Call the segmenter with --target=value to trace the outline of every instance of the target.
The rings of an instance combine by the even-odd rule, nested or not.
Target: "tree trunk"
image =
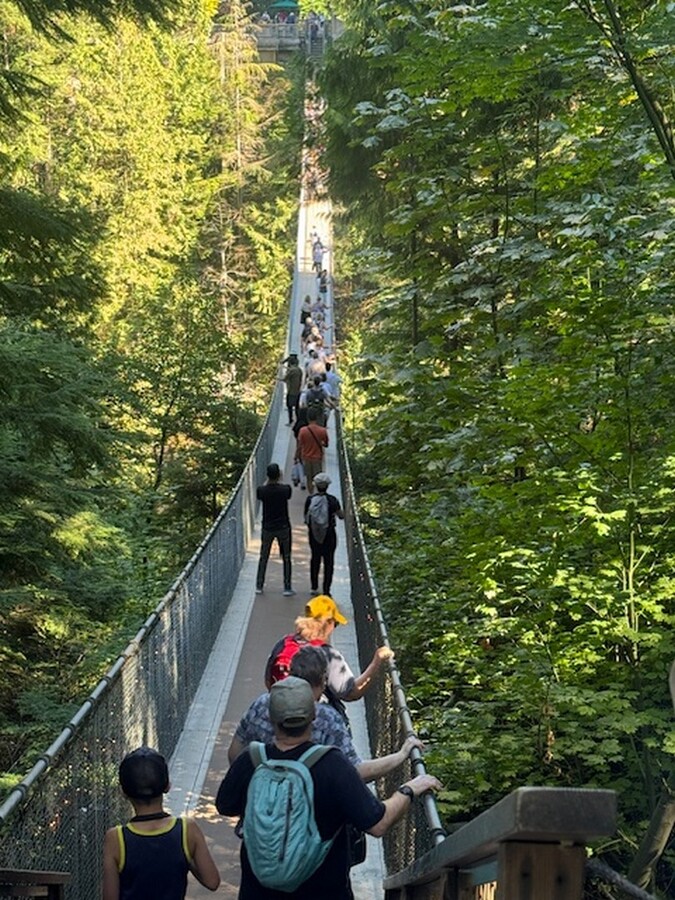
[[[644,889],[648,887],[653,877],[656,866],[667,844],[675,822],[675,797],[666,787],[662,792],[660,799],[653,814],[648,828],[641,842],[627,876],[631,882]]]

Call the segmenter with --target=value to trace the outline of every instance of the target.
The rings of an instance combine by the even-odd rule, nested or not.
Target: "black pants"
[[[299,400],[300,395],[298,394],[287,393],[286,398],[286,405],[287,407],[289,424],[293,425],[293,418],[294,412],[297,419]]]
[[[334,570],[334,559],[337,541],[335,528],[329,528],[323,543],[317,542],[309,529],[309,540],[311,552],[310,567],[310,582],[312,591],[318,590],[318,585],[320,566],[323,561],[323,577],[322,594],[330,594]]]
[[[278,542],[283,561],[283,570],[284,590],[291,590],[291,531],[290,526],[279,530],[270,530],[262,529],[260,555],[256,580],[256,588],[261,590],[264,586],[265,575],[271,548],[275,538]]]

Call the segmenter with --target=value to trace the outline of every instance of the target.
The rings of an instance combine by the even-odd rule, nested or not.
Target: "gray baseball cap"
[[[303,679],[292,676],[288,677],[272,685],[270,690],[269,707],[270,719],[273,725],[280,725],[287,728],[296,728],[308,725],[315,717],[315,703],[312,689],[308,682]]]

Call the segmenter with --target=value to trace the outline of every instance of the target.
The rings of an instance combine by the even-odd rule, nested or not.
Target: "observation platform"
[[[271,23],[260,27],[256,32],[256,39],[259,58],[261,62],[272,62],[276,63],[285,61],[304,46],[305,39],[304,30],[300,24]]]

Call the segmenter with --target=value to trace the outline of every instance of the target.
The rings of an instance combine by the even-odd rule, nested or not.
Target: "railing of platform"
[[[100,896],[101,848],[105,828],[128,817],[128,806],[117,787],[117,767],[124,753],[142,744],[154,746],[168,758],[172,754],[236,584],[256,515],[256,486],[264,481],[266,468],[272,456],[283,397],[282,385],[278,383],[265,424],[233,495],[175,583],[64,730],[0,807],[0,867],[20,869],[65,869],[73,875],[65,896],[74,900],[89,900]]]
[[[346,445],[343,439],[341,418],[338,412],[336,419],[343,504],[345,512],[345,528],[350,568],[351,593],[357,634],[361,670],[367,666],[378,646],[390,644],[361,529]],[[364,696],[368,728],[373,758],[397,751],[406,736],[413,733],[413,726],[398,671],[395,664],[390,664],[390,678],[380,677]],[[384,840],[386,866],[388,871],[399,871],[443,840],[445,836],[434,797],[429,795],[414,807],[414,811],[390,831]],[[407,775],[398,770],[382,780],[381,796],[389,796]],[[425,773],[421,753],[413,750],[410,764],[414,775]]]
[[[298,22],[291,23],[283,22],[257,22],[254,31],[259,48],[264,49],[274,48],[291,50],[301,48],[305,50],[311,55],[314,47],[321,50],[343,32],[343,26],[335,19],[328,19],[320,26],[313,26],[310,20],[305,19]],[[220,30],[219,26],[214,26],[214,34]]]

